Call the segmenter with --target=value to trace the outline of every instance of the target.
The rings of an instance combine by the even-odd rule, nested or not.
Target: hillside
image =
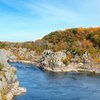
[[[9,49],[16,48],[28,48],[26,49],[31,50],[36,51],[36,52],[39,56],[44,50],[48,50],[49,49],[54,51],[55,52],[65,50],[66,52],[68,51],[70,52],[70,56],[73,56],[77,54],[80,56],[82,56],[86,51],[90,53],[91,57],[97,61],[100,62],[100,33],[100,27],[95,27],[97,28],[74,28],[62,30],[57,31],[53,32],[52,32],[49,34],[45,36],[40,40],[36,40],[35,42],[32,41],[20,43],[4,42],[0,42],[0,48],[4,48],[6,49],[11,48]]]
[[[55,51],[67,50],[72,52],[74,53],[78,53],[80,55],[87,51],[93,55],[95,56],[95,54],[100,53],[100,27],[96,28],[80,28],[64,29],[66,30],[52,32],[48,35],[43,38],[42,41],[44,41],[48,42],[46,47],[54,50]]]

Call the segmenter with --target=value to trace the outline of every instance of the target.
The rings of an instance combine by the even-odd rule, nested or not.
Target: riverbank
[[[90,64],[76,63],[71,63],[68,65],[64,67],[59,67],[61,68],[57,67],[53,67],[55,68],[41,66],[37,63],[39,62],[35,62],[24,60],[9,60],[9,62],[14,62],[18,63],[31,64],[36,66],[40,69],[45,71],[54,72],[58,72],[56,73],[61,72],[74,72],[78,73],[83,72],[87,72],[91,73],[100,74],[100,64],[95,64],[92,66],[88,65]]]
[[[34,64],[35,62],[30,61],[26,60],[8,60],[8,62],[12,62],[21,63],[30,64]]]
[[[72,55],[73,51],[72,53],[68,51],[64,50],[63,51],[55,52],[51,50],[45,50],[39,55],[33,54],[35,53],[30,51],[26,54],[28,55],[25,55],[27,50],[28,49],[22,48],[24,49],[18,49],[19,52],[15,54],[15,52],[14,51],[1,49],[1,50],[5,52],[6,55],[7,53],[8,61],[9,62],[17,62],[22,63],[35,65],[42,70],[54,72],[72,72],[70,71],[79,72],[91,72],[100,73],[100,67],[99,56],[97,56],[98,58],[98,62],[95,62],[95,61],[91,56],[89,52],[87,51],[80,56],[81,55],[75,54]],[[16,50],[15,50],[16,52],[18,51]],[[24,60],[19,60],[22,59]]]
[[[19,60],[17,56],[15,57],[14,57],[15,55],[10,54],[12,53],[8,53],[8,51],[2,50],[5,51],[8,56],[8,62],[15,62],[29,64],[36,65],[39,69],[47,71],[56,72],[78,72],[76,73],[81,72],[85,72],[100,73],[100,63],[95,63],[91,57],[90,56],[88,52],[85,52],[82,56],[82,58],[81,58],[77,55],[76,55],[72,58],[69,60],[69,54],[67,53],[65,53],[65,51],[54,52],[51,50],[46,50],[39,56],[35,56],[30,60],[31,59],[26,60],[28,59],[23,60]]]
[[[64,67],[58,68],[56,67],[52,69],[53,68],[40,66],[38,67],[42,70],[53,72],[58,72],[56,73],[61,72],[77,72],[75,73],[86,72],[91,73],[100,74],[100,64],[98,64],[94,65],[94,66],[94,68],[93,68],[86,64],[82,66],[81,67],[79,62],[79,64],[71,63],[69,65]],[[97,67],[95,67],[95,66],[99,66]],[[88,67],[88,68],[87,69],[87,67]]]
[[[22,87],[19,87],[19,81],[15,81],[17,82],[12,83],[12,86],[10,90],[6,95],[6,100],[13,100],[11,99],[15,96],[21,95],[27,91],[26,88]]]

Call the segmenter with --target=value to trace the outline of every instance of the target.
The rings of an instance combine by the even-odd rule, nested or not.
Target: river
[[[16,67],[17,69],[17,73],[18,79],[20,82],[20,86],[28,88],[27,89],[27,93],[23,94],[24,95],[14,97],[14,100],[100,100],[100,75],[95,75],[89,74],[83,73],[85,74],[68,73],[54,73],[46,72],[42,71],[35,66],[29,64],[15,63],[10,63],[11,65]]]

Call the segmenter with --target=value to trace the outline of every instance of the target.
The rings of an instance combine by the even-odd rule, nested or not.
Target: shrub
[[[37,54],[39,55],[43,52],[43,48],[39,46],[35,48]]]
[[[95,58],[94,60],[95,62],[100,63],[100,58]]]
[[[73,56],[71,55],[73,54],[71,54],[67,55],[67,56],[63,61],[64,64],[68,65],[70,62]]]
[[[2,70],[3,66],[0,62],[0,72]]]

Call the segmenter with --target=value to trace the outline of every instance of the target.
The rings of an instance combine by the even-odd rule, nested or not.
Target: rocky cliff
[[[62,68],[65,68],[65,65],[62,61],[66,58],[66,54],[63,52],[55,52],[55,53],[50,50],[45,50],[47,51],[44,51],[40,58],[38,64],[39,62],[39,67],[40,65],[42,69],[52,71],[58,71],[58,73],[61,69],[62,71]]]
[[[22,93],[20,92],[24,92],[27,90],[25,88],[21,88],[19,87],[19,83],[16,76],[16,68],[15,67],[11,67],[7,61],[9,58],[8,54],[11,54],[6,52],[8,51],[2,50],[0,50],[0,100],[11,100],[14,95],[17,95]]]
[[[69,56],[70,54],[70,52],[66,52],[68,53],[64,52],[66,51],[54,52],[50,50],[46,50],[46,52],[45,50],[38,61],[38,65],[41,69],[54,72],[72,72],[70,71],[79,72],[85,72],[83,71],[87,72],[91,72],[100,73],[100,64],[98,64],[94,63],[91,57],[88,52],[85,52],[81,57],[77,55],[73,56]]]

